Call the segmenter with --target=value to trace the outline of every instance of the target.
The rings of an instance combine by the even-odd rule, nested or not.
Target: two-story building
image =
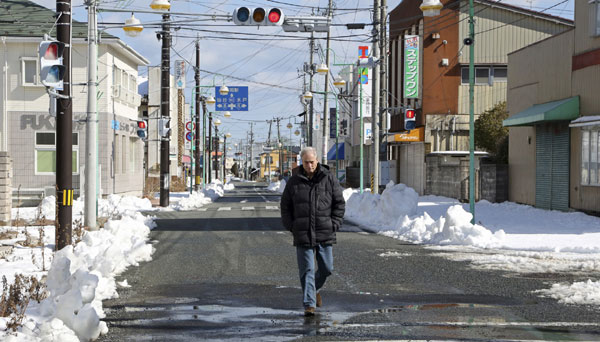
[[[508,109],[511,116],[503,122],[509,129],[509,197],[511,201],[533,205],[542,208],[560,210],[574,209],[600,213],[600,97],[597,92],[600,87],[600,0],[575,1],[575,28],[510,53],[508,57]]]
[[[465,154],[469,149],[469,47],[463,40],[469,36],[469,0],[442,0],[443,8],[439,16],[425,18],[420,10],[421,0],[403,0],[390,14],[389,25],[390,35],[389,84],[389,102],[392,107],[402,106],[415,109],[417,129],[403,135],[404,119],[402,115],[391,115],[390,131],[397,134],[388,136],[389,153],[398,163],[396,180],[412,187],[422,195],[425,190],[425,155],[432,152],[445,151],[454,151]],[[474,106],[475,119],[480,114],[507,99],[508,53],[572,28],[574,23],[570,20],[506,4],[502,1],[474,0],[475,31],[474,60],[475,67]]]
[[[0,60],[3,70],[0,80],[0,121],[2,149],[10,154],[13,169],[12,176],[13,199],[18,191],[48,195],[54,191],[56,180],[56,141],[55,118],[49,114],[49,97],[39,78],[38,47],[45,34],[55,35],[55,12],[27,0],[15,2],[0,2]],[[148,64],[148,60],[115,36],[102,33],[97,56],[91,56],[98,60],[98,165],[100,194],[141,194],[143,187],[143,142],[136,134],[140,97],[137,92],[138,67]],[[77,195],[83,179],[85,162],[85,121],[87,109],[87,64],[89,59],[87,45],[87,24],[73,21],[72,29],[71,76],[73,100],[73,186]]]

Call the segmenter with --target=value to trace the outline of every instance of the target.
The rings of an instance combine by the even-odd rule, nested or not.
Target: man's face
[[[315,155],[311,153],[306,153],[302,158],[302,165],[304,169],[308,175],[312,175],[315,171],[318,163]]]

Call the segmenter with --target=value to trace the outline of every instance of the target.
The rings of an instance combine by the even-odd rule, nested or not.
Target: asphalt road
[[[600,341],[600,312],[592,307],[562,305],[551,299],[538,297],[531,292],[558,280],[542,274],[516,275],[504,272],[474,270],[465,262],[451,261],[438,256],[436,251],[378,235],[364,232],[347,222],[338,234],[338,243],[334,248],[335,270],[322,291],[324,305],[314,318],[304,318],[294,249],[291,234],[281,228],[279,213],[279,196],[256,183],[235,183],[236,189],[201,210],[159,213],[158,226],[150,235],[156,249],[152,261],[130,269],[117,280],[127,279],[132,288],[119,290],[120,298],[104,302],[110,332],[99,341],[282,341],[287,340],[310,341],[403,340],[460,341]]]

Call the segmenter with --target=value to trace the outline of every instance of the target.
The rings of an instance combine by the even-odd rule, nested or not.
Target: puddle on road
[[[339,325],[357,313],[321,311],[315,317],[305,318],[301,310],[284,310],[262,307],[233,307],[221,305],[166,305],[164,306],[126,306],[124,310],[127,316],[134,316],[133,319],[126,319],[115,322],[120,328],[149,329],[148,334],[137,334],[131,337],[130,341],[162,340],[162,334],[168,335],[168,341],[189,341],[201,339],[206,341],[215,340],[224,341],[245,339],[251,336],[262,341],[282,341],[294,339],[304,336],[315,336],[323,329]],[[185,326],[186,333],[176,337],[166,332],[157,334],[156,326],[171,326],[176,329],[179,324]],[[140,339],[141,335],[147,336]]]

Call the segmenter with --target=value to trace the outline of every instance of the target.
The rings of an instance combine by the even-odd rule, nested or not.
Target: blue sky
[[[300,71],[304,63],[309,61],[309,39],[309,33],[285,33],[278,27],[241,27],[229,22],[189,22],[173,24],[182,28],[174,33],[171,61],[182,59],[195,64],[195,37],[201,36],[201,69],[252,81],[278,86],[273,87],[202,73],[202,85],[208,85],[225,83],[229,86],[249,86],[249,112],[232,112],[231,119],[222,118],[221,132],[231,132],[233,142],[245,139],[250,128],[248,120],[255,120],[255,141],[266,141],[269,125],[265,122],[275,117],[284,117],[280,133],[287,138],[291,132],[285,127],[289,121],[294,125],[292,131],[299,129],[300,118],[286,119],[304,111],[299,99],[302,89],[303,80]],[[327,6],[327,0],[179,0],[172,0],[172,12],[212,14],[231,14],[235,8],[243,5],[251,7],[281,7],[285,15],[295,16],[317,14]],[[369,26],[364,30],[348,30],[343,26],[332,26],[331,37],[353,36],[345,38],[353,41],[333,41],[331,47],[335,54],[335,63],[350,63],[355,61],[359,45],[371,45],[368,41]],[[156,39],[157,28],[146,27],[140,36],[134,38],[126,36],[120,28],[108,28],[107,32],[117,36],[147,58],[154,65],[160,65],[161,42]],[[366,23],[371,21],[372,0],[343,0],[334,2],[339,10],[335,11],[334,24],[357,23]],[[504,2],[540,11],[561,2],[548,13],[573,19],[573,0],[561,4],[562,0],[500,0]],[[109,9],[150,10],[151,0],[102,0],[99,7]],[[123,23],[132,14],[126,13],[102,12],[98,19],[98,23]],[[75,20],[87,22],[87,12],[82,0],[72,0]],[[161,20],[160,15],[137,13],[136,17],[146,26]],[[188,65],[186,78],[188,87],[186,101],[191,102],[190,89],[194,83],[193,70]],[[243,36],[207,31],[241,32],[257,34],[264,36],[247,36],[266,40],[246,40]],[[56,0],[32,0],[39,4],[54,9]],[[322,96],[315,95],[315,110],[322,111],[323,105]],[[315,89],[323,90],[323,76],[316,76]],[[388,0],[388,10],[395,8],[402,0]],[[293,38],[283,39],[271,36],[279,33]],[[315,62],[320,63],[322,54],[315,54]],[[325,49],[325,39],[319,39],[318,43]],[[180,16],[171,16],[174,21],[185,19]],[[237,39],[214,39],[214,37],[234,37]],[[332,67],[335,76],[341,67]],[[140,75],[146,74],[146,68],[140,68]],[[317,33],[315,37],[325,37],[324,33]],[[272,134],[276,134],[275,126]]]

